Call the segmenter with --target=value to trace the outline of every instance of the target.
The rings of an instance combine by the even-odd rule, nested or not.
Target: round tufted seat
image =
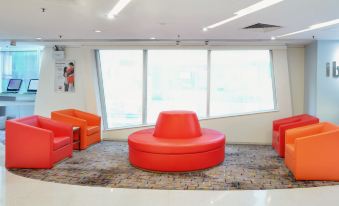
[[[194,112],[186,111],[168,111],[164,112],[161,112],[158,118],[157,123],[155,128],[141,130],[134,133],[128,137],[129,151],[129,158],[132,165],[148,170],[168,172],[190,171],[208,168],[216,165],[220,163],[224,160],[225,150],[225,135],[217,131],[209,129],[201,129],[197,116]]]

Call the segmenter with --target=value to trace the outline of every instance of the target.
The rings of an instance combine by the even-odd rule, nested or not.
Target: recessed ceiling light
[[[38,37],[34,39],[38,40],[41,40],[43,38],[40,37]]]
[[[149,38],[152,40],[153,40],[157,39],[154,37]]]
[[[272,36],[271,39],[272,40],[276,40],[276,37]]]
[[[206,28],[203,28],[203,31],[208,31],[208,28],[204,27]]]
[[[117,16],[121,11],[122,10],[123,10],[131,0],[119,0],[118,2],[108,14],[107,17],[110,19],[114,19],[116,15]]]
[[[245,8],[234,13],[236,15],[232,17],[218,22],[209,26],[205,27],[207,29],[212,29],[216,27],[220,26],[224,24],[237,19],[244,16],[255,12],[271,6],[283,1],[285,0],[263,0],[246,8]]]
[[[315,24],[308,27],[310,28],[305,29],[290,33],[278,36],[276,37],[279,38],[289,36],[305,32],[318,29],[334,25],[339,24],[339,19],[334,19],[336,20],[333,20],[317,24]]]
[[[94,30],[94,32],[99,33],[103,32],[100,30]]]

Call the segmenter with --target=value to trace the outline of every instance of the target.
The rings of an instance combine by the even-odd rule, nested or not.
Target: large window
[[[156,120],[159,112],[166,110],[191,110],[197,112],[199,117],[206,117],[207,79],[207,51],[199,50],[150,50],[148,53],[148,74],[147,78],[148,82],[147,86],[147,123],[154,123]]]
[[[0,51],[0,62],[1,84],[1,91],[6,91],[8,83],[10,79],[24,79],[21,87],[21,91],[26,91],[30,79],[38,79],[40,70],[40,50],[36,51]]]
[[[191,110],[196,112],[200,118],[217,117],[271,111],[275,109],[271,59],[270,50],[142,50],[99,50],[98,54],[101,85],[101,92],[105,121],[107,128],[114,128],[129,127],[154,124],[159,112],[166,110]]]
[[[100,50],[101,69],[103,86],[107,128],[132,126],[142,124],[142,88],[143,54],[142,50]]]
[[[229,50],[225,51],[211,51],[211,82],[210,115],[213,116],[219,116],[255,112],[275,109],[274,100],[270,54],[269,50],[255,50],[251,51],[235,50]]]

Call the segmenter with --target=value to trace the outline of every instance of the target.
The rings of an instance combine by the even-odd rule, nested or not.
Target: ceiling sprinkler
[[[179,38],[180,40],[180,35],[178,33],[177,37],[178,41],[177,39],[176,44],[178,47],[180,45],[180,41]]]

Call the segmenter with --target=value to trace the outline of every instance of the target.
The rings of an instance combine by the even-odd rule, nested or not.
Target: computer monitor
[[[7,92],[19,92],[20,88],[21,88],[22,80],[23,79],[10,79],[7,87]]]
[[[38,87],[39,79],[30,79],[29,84],[27,88],[27,92],[37,92]]]

